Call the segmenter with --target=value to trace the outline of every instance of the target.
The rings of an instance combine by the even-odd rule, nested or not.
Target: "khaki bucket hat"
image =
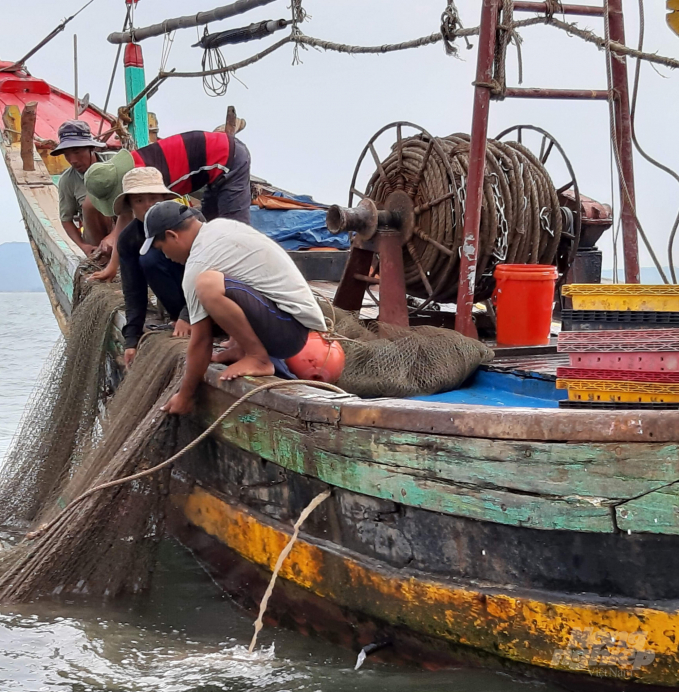
[[[122,193],[115,198],[113,205],[113,210],[115,215],[119,215],[125,211],[129,211],[130,207],[128,197],[131,194],[153,194],[168,195],[174,197],[180,197],[166,187],[161,173],[158,169],[151,167],[133,168],[125,174],[122,180]]]
[[[110,161],[94,163],[86,172],[84,178],[85,186],[89,197],[96,209],[104,215],[110,217],[114,216],[113,202],[122,192],[122,180],[125,174],[135,167],[134,160],[130,152],[126,150],[120,150]]]

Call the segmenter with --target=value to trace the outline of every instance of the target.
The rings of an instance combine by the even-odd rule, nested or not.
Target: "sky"
[[[377,130],[395,120],[412,121],[438,136],[470,131],[476,58],[476,38],[471,51],[459,40],[459,58],[447,56],[441,44],[388,55],[351,56],[314,50],[301,51],[302,65],[292,65],[292,47],[288,45],[260,62],[238,72],[226,95],[218,98],[207,96],[199,79],[168,79],[148,105],[159,117],[161,137],[193,129],[212,129],[224,121],[227,105],[233,105],[248,124],[240,136],[252,153],[252,173],[288,190],[311,195],[323,202],[345,204],[353,171],[362,148]],[[508,100],[491,104],[489,132],[491,136],[514,124],[533,124],[548,130],[560,141],[572,161],[582,193],[609,204],[612,199],[608,114],[606,102]],[[303,0],[310,19],[302,27],[307,35],[344,43],[376,45],[403,41],[438,31],[445,0]],[[103,106],[116,50],[105,38],[122,27],[125,10],[124,0],[96,0],[57,37],[27,63],[31,73],[67,91],[73,92],[73,33],[78,34],[80,94],[89,92],[92,102]],[[523,86],[606,89],[604,53],[552,27],[537,26],[522,29]],[[637,135],[647,151],[668,165],[679,169],[679,138],[672,135],[679,101],[679,73],[643,64],[637,121]],[[3,35],[0,60],[17,59],[83,4],[85,0],[25,0],[3,7]],[[667,239],[679,206],[679,184],[636,156],[637,213],[665,266]],[[209,10],[227,0],[140,0],[133,20],[141,27],[167,18]],[[666,27],[664,2],[646,2],[646,50],[679,58],[679,38]],[[0,242],[25,240],[23,224],[4,166],[0,166]],[[196,28],[176,32],[166,65],[179,71],[199,71],[202,52],[190,46],[198,40]],[[289,17],[288,0],[278,0],[270,5],[210,26],[211,32],[248,24],[253,21]],[[158,73],[164,48],[163,37],[143,41],[147,81]],[[241,60],[281,37],[222,49],[227,63]],[[624,0],[628,45],[638,41],[638,0]],[[465,27],[479,24],[480,0],[456,0]],[[125,103],[122,69],[114,85],[111,112]],[[509,48],[508,84],[518,85],[516,49]],[[610,231],[600,242],[606,268],[612,266],[613,251]],[[603,21],[579,16],[578,24],[603,36]],[[549,162],[557,187],[567,180],[557,159]],[[378,151],[385,154],[394,139],[379,140]],[[641,265],[652,264],[642,248]],[[373,172],[365,167],[361,178]]]

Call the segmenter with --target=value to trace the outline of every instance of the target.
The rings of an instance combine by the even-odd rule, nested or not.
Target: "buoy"
[[[339,380],[345,365],[345,354],[339,342],[327,339],[318,332],[310,332],[306,345],[298,354],[286,360],[287,365],[294,374],[301,379],[318,381],[333,384]]]

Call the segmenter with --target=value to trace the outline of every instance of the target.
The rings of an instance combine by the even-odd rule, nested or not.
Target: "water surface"
[[[247,653],[254,619],[234,605],[205,574],[187,551],[169,539],[162,546],[152,592],[140,598],[111,604],[41,603],[15,607],[0,607],[0,691],[25,692],[453,692],[551,692],[554,688],[536,682],[519,680],[494,672],[464,669],[430,672],[384,665],[369,658],[359,672],[354,671],[356,654],[285,630],[265,627],[260,635],[258,649],[252,656]],[[0,314],[4,318],[0,333],[0,457],[4,454],[42,367],[59,333],[45,294],[0,294]]]

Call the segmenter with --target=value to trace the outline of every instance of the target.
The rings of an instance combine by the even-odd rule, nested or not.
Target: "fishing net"
[[[122,293],[111,286],[93,285],[73,313],[70,328],[71,338],[59,340],[51,352],[29,401],[0,471],[0,524],[20,526],[34,522],[38,511],[57,497],[61,487],[81,461],[83,453],[97,434],[97,417],[108,393],[105,384],[107,353],[106,344],[113,315],[122,302]]]
[[[489,362],[494,356],[493,351],[480,342],[466,337],[452,330],[426,326],[418,326],[407,328],[377,323],[364,326],[355,314],[323,303],[324,314],[334,323],[334,332],[342,337],[341,344],[346,354],[346,364],[338,384],[345,391],[364,397],[408,397],[432,394],[459,388],[482,363]]]
[[[176,423],[159,408],[177,389],[182,376],[186,342],[161,334],[150,335],[140,347],[134,365],[103,410],[106,340],[110,329],[111,309],[120,299],[113,288],[104,286],[91,291],[74,313],[68,343],[54,363],[45,391],[51,393],[46,403],[36,394],[2,476],[0,494],[17,508],[19,518],[36,526],[56,518],[55,523],[33,540],[26,540],[0,553],[0,602],[24,602],[42,595],[66,593],[112,596],[122,592],[137,592],[147,587],[152,574],[156,547],[164,531],[164,504],[168,493],[169,469],[139,480],[96,493],[79,503],[73,511],[59,515],[64,506],[94,485],[125,477],[147,468],[170,456],[175,447]],[[22,511],[21,502],[10,499],[11,491],[27,501],[31,511]],[[18,450],[25,430],[31,451]],[[90,343],[87,351],[78,346],[79,341]],[[104,307],[108,310],[105,318],[98,318]],[[74,392],[60,391],[59,387],[71,387]],[[57,368],[63,368],[69,375],[60,374]],[[64,410],[74,406],[75,413]]]

